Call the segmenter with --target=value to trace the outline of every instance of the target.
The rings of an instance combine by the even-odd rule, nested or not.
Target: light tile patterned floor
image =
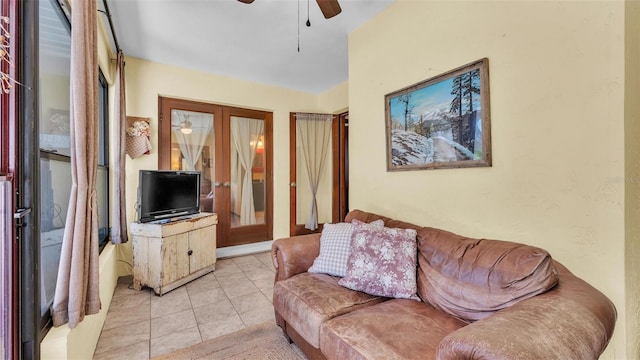
[[[139,359],[144,360],[242,329],[274,318],[273,308],[271,303],[274,277],[274,270],[269,252],[218,260],[215,271],[161,296],[156,296],[151,289],[145,288],[141,291],[136,291],[130,288],[132,281],[130,276],[119,279],[93,359],[97,360],[114,359]]]

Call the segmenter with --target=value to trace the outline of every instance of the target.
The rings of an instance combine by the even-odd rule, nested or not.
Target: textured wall
[[[628,316],[620,321],[626,321],[627,347],[628,358],[640,358],[640,300],[640,160],[640,143],[637,138],[640,132],[640,2],[630,0],[626,2],[625,23],[626,56],[625,65],[625,159],[626,173],[625,177],[626,219],[626,241],[625,245],[626,263],[626,299]]]
[[[628,314],[625,280],[625,207],[629,200],[625,191],[625,170],[633,161],[625,162],[625,2],[523,2],[409,1],[399,0],[383,13],[351,34],[349,38],[349,76],[351,171],[351,206],[426,225],[444,228],[465,235],[518,241],[543,247],[575,273],[602,291],[616,303],[619,316],[616,332],[604,358],[627,358],[625,320]],[[484,57],[489,57],[493,167],[386,173],[385,150],[384,95]]]

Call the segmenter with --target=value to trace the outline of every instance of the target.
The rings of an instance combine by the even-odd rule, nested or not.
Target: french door
[[[201,175],[200,204],[202,212],[213,212],[218,215],[217,238],[217,247],[233,246],[269,240],[273,239],[272,222],[272,153],[271,149],[272,129],[272,113],[254,110],[169,98],[159,97],[160,137],[158,169],[163,170],[180,170],[199,171]]]
[[[337,115],[329,116],[325,114],[290,114],[290,236],[320,232],[324,223],[342,221],[349,210],[348,205],[348,186],[349,182],[348,171],[348,112]],[[318,228],[311,230],[307,224],[314,195],[312,189],[310,177],[313,172],[309,169],[314,161],[310,157],[309,152],[313,152],[312,146],[308,143],[315,143],[317,152],[322,151],[323,155],[316,158],[315,162],[318,167],[320,162],[324,163],[321,168],[315,169],[321,172],[316,180],[315,198]],[[321,126],[309,126],[303,123],[308,122],[328,122],[325,129]],[[321,145],[324,132],[330,129],[328,144]],[[322,146],[326,146],[325,151],[321,150]]]

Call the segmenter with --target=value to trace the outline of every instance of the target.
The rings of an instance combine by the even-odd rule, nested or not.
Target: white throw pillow
[[[321,236],[320,243],[320,249],[319,256],[315,259],[313,264],[308,271],[312,273],[322,273],[340,277],[344,277],[347,272],[347,263],[351,250],[351,238],[354,227],[351,223],[341,223],[331,224],[329,223],[324,225]],[[376,220],[370,224],[384,227],[384,220]]]

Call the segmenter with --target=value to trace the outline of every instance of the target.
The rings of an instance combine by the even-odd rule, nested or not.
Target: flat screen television
[[[138,221],[142,223],[200,213],[200,173],[192,171],[174,171],[140,170],[139,173],[138,196]]]

